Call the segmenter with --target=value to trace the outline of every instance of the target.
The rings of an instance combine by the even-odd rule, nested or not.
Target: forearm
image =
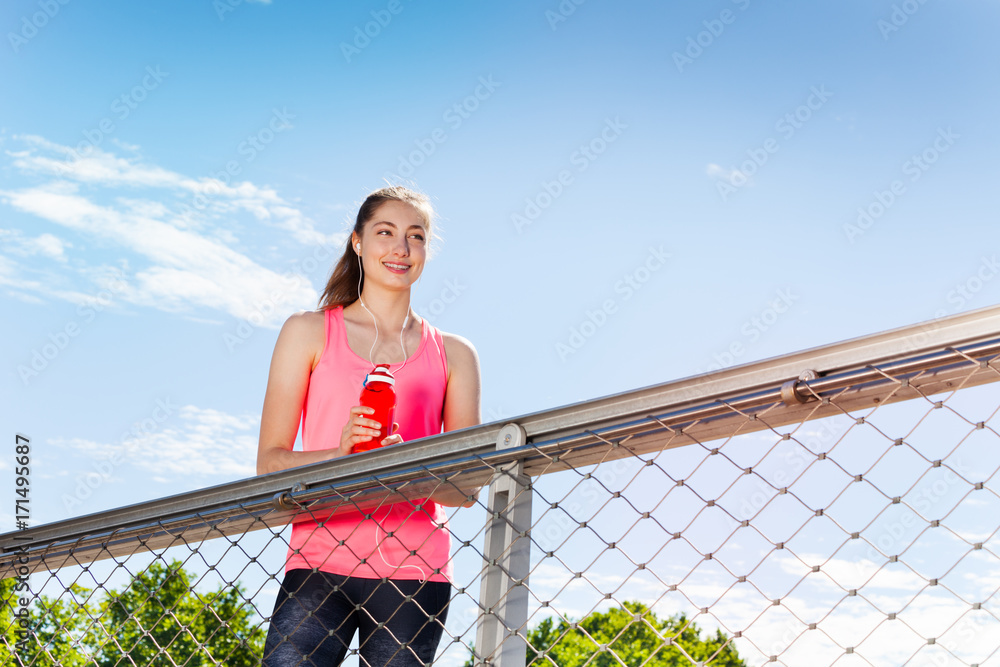
[[[332,459],[341,455],[340,449],[336,448],[323,450],[297,451],[286,449],[282,447],[271,447],[262,451],[257,460],[257,474],[262,475]]]
[[[475,504],[477,498],[480,491],[479,487],[467,488],[459,488],[450,482],[445,482],[432,492],[430,499],[441,505],[449,507],[469,507]],[[472,500],[468,500],[471,496]]]

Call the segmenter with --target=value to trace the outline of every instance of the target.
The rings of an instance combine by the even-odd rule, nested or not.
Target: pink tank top
[[[447,515],[443,507],[427,499],[420,507],[415,503],[402,502],[370,510],[368,520],[361,511],[340,509],[335,515],[319,522],[310,520],[293,523],[285,571],[302,568],[364,578],[387,578],[451,582],[452,572]],[[302,417],[302,447],[307,451],[337,447],[351,407],[358,405],[364,377],[372,368],[371,362],[358,356],[348,345],[342,307],[326,310],[326,344],[320,360],[311,375]],[[420,344],[404,364],[393,364],[390,369],[395,376],[397,403],[395,418],[404,442],[441,433],[447,376],[447,362],[441,333],[424,319]]]

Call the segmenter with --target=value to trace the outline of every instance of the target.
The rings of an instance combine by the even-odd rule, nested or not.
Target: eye
[[[413,238],[419,241],[424,242],[425,238],[422,234],[418,233],[411,234],[411,238]]]

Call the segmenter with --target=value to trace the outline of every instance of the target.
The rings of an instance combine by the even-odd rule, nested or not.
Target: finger
[[[396,434],[398,432],[399,428],[399,423],[393,422],[392,428],[391,431],[392,434]]]
[[[360,419],[366,419],[370,415],[374,413],[374,409],[362,406],[355,406],[350,409],[348,423]]]
[[[381,429],[381,423],[377,421],[370,419],[363,419],[359,418],[356,422],[357,424],[371,428],[377,429]]]

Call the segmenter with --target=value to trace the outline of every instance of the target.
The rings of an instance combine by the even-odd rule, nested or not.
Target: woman
[[[480,373],[476,351],[466,339],[441,332],[417,316],[410,307],[411,289],[422,272],[432,231],[432,209],[426,196],[398,186],[376,190],[363,202],[343,256],[335,267],[320,302],[320,311],[296,313],[285,322],[273,352],[261,422],[257,469],[259,475],[351,454],[354,447],[378,434],[379,423],[368,417],[373,411],[357,404],[365,376],[377,363],[389,363],[397,393],[396,424],[388,426],[383,446],[480,424]],[[451,591],[450,540],[442,504],[463,505],[466,497],[443,489],[424,504],[398,503],[371,511],[369,519],[357,511],[339,512],[325,520],[296,522],[293,527],[284,580],[280,588],[265,645],[264,665],[337,665],[344,658],[355,630],[359,630],[360,663],[370,667],[430,664],[442,633]],[[301,418],[303,451],[292,451]]]

